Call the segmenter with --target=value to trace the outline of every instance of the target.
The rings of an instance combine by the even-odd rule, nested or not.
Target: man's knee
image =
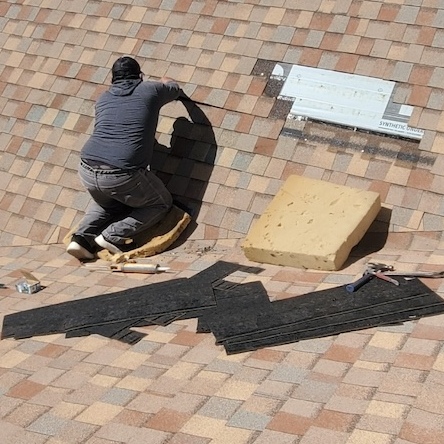
[[[172,196],[168,191],[168,195],[166,197],[165,202],[166,212],[167,212],[172,208],[173,204],[173,200]]]

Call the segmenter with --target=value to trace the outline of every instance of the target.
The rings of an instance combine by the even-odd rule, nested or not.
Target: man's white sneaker
[[[93,253],[90,252],[83,247],[75,241],[71,241],[67,248],[66,252],[73,256],[79,260],[87,260],[92,259],[95,257]]]
[[[115,254],[119,254],[123,253],[118,247],[106,240],[103,236],[104,235],[100,235],[95,238],[95,242],[101,247],[108,250],[110,253]]]

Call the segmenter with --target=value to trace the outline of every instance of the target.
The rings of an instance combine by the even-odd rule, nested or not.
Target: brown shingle
[[[393,22],[397,16],[399,12],[401,6],[400,5],[385,3],[383,4],[382,4],[377,18],[380,20],[389,22]]]
[[[433,73],[434,69],[434,68],[430,66],[420,65],[414,65],[410,74],[410,76],[408,80],[411,84],[424,85],[428,85],[430,79]]]

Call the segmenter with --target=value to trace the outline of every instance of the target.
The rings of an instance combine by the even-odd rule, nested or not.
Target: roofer
[[[95,108],[95,123],[93,133],[83,147],[80,154],[79,175],[82,183],[92,198],[85,215],[67,247],[67,252],[80,260],[94,259],[96,251],[103,248],[114,254],[130,250],[133,237],[161,221],[172,206],[172,197],[161,180],[150,170],[156,131],[161,107],[166,104],[177,99],[181,92],[179,85],[171,79],[163,78],[158,81],[143,81],[143,74],[139,64],[134,58],[126,56],[117,59],[112,66],[112,86],[98,98]]]

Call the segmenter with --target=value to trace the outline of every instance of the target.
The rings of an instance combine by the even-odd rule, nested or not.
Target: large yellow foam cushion
[[[378,193],[349,187],[309,178],[293,175],[288,178],[259,219],[252,225],[242,245],[245,256],[249,259],[256,262],[290,266],[301,268],[324,270],[339,270],[348,257],[352,248],[360,241],[376,217],[381,207],[380,197]]]
[[[175,242],[188,225],[191,220],[191,216],[181,209],[174,205],[171,209],[161,221],[146,231],[147,241],[144,245],[135,249],[119,254],[112,254],[106,250],[101,250],[98,254],[98,258],[118,263],[124,262],[130,259],[148,257],[158,254],[164,251]],[[77,225],[64,237],[63,242],[66,246],[70,243],[72,235],[76,232]]]

